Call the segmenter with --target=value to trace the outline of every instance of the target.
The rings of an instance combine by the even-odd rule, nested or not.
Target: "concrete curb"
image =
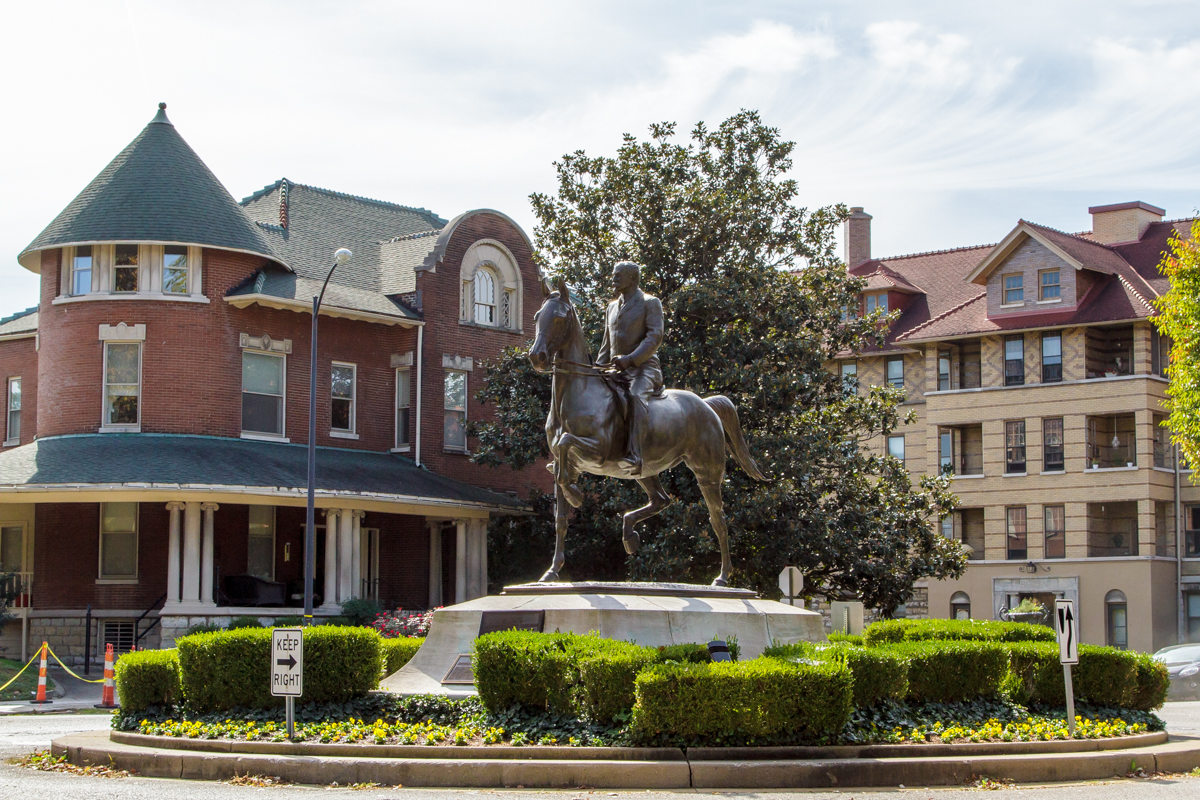
[[[62,737],[53,741],[52,752],[80,765],[102,763],[147,776],[219,781],[246,774],[274,775],[300,784],[373,783],[410,786],[492,788],[518,786],[537,788],[590,787],[620,789],[753,789],[960,785],[974,776],[1038,783],[1100,779],[1124,775],[1136,766],[1151,772],[1186,772],[1200,765],[1200,738],[1145,736],[1095,742],[1122,743],[1124,748],[997,755],[967,750],[940,756],[916,752],[921,746],[898,746],[913,756],[888,753],[888,757],[780,758],[744,758],[700,759],[671,748],[647,749],[656,759],[637,758],[624,748],[454,748],[424,748],[419,759],[404,746],[344,745],[304,745],[183,740],[99,731]],[[366,755],[368,749],[405,751],[396,755]],[[289,753],[269,752],[264,747],[287,748]],[[781,753],[812,748],[771,748]],[[332,755],[352,749],[356,755]],[[829,748],[862,751],[869,748]],[[625,750],[621,759],[613,751]],[[289,749],[304,748],[302,755]]]

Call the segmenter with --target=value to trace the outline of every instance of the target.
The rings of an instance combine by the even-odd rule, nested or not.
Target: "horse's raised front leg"
[[[728,533],[723,511],[723,504],[720,481],[713,483],[700,483],[700,487],[709,511],[711,525],[719,543],[721,555],[721,572],[712,583],[713,586],[727,586],[732,569],[728,539]]]
[[[568,505],[561,485],[556,485],[556,503],[555,507],[556,541],[555,551],[551,567],[546,572],[539,580],[539,582],[557,582],[560,578],[560,572],[565,563],[565,541],[568,524]]]
[[[657,476],[653,476],[646,478],[640,478],[636,480],[646,493],[650,502],[644,506],[626,513],[623,517],[623,543],[627,554],[635,554],[640,546],[640,538],[633,527],[640,522],[661,512],[673,502],[673,498],[665,492]]]

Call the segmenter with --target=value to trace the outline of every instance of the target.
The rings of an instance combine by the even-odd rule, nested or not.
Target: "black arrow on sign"
[[[1065,610],[1065,618],[1067,638],[1067,651],[1068,655],[1072,652],[1073,636],[1073,615],[1071,606],[1067,606]]]
[[[289,670],[293,669],[298,662],[296,660],[293,655],[289,654],[288,659],[277,659],[276,664],[282,666],[287,666]]]

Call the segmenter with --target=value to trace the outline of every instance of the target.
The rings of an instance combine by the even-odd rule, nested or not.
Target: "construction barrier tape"
[[[18,679],[25,670],[36,660],[40,657],[41,650],[39,647],[37,651],[21,670],[2,686],[0,686],[0,691],[2,691]]]
[[[81,677],[64,664],[54,652],[54,651],[47,646],[48,651],[66,672],[77,679],[86,683],[100,684],[104,682],[104,678],[96,680],[88,679]]]

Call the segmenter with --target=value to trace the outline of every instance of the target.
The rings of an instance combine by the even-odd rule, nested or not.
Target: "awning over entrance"
[[[277,505],[302,505],[306,500],[307,448],[303,445],[203,436],[155,434],[88,434],[46,438],[0,453],[0,502],[94,502],[119,499],[112,494],[130,492],[129,500],[177,499],[191,492],[215,501],[253,503],[250,497],[262,497]],[[460,482],[418,467],[409,460],[393,454],[322,447],[317,448],[316,498],[318,507],[339,507],[352,498],[354,507],[393,513],[435,514],[438,509],[453,510],[456,516],[486,516],[492,513],[520,513],[528,509],[518,499]]]

